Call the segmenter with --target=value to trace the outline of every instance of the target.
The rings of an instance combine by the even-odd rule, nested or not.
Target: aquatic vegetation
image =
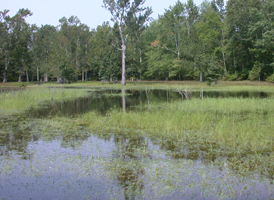
[[[32,107],[37,108],[41,102],[46,101],[60,101],[61,99],[72,98],[76,98],[82,96],[86,96],[87,94],[86,90],[65,89],[63,88],[58,87],[54,87],[52,88],[23,88],[16,91],[12,90],[11,92],[1,92],[0,95],[0,113],[5,114],[12,114],[27,110],[28,109]]]
[[[106,116],[99,116],[93,112],[85,114],[76,119],[76,123],[88,125],[94,131],[104,132],[105,131],[113,131],[122,132],[126,130],[135,131],[137,135],[139,130],[146,134],[147,137],[155,138],[157,144],[165,140],[169,140],[175,146],[174,151],[182,150],[184,155],[184,149],[191,148],[197,152],[202,151],[206,152],[207,156],[216,158],[221,156],[226,158],[234,164],[236,157],[238,163],[243,157],[248,160],[242,166],[248,169],[256,168],[261,169],[262,165],[266,165],[269,169],[273,168],[273,147],[274,137],[272,131],[274,128],[274,110],[272,98],[260,99],[243,99],[239,98],[211,99],[207,98],[202,100],[196,99],[189,101],[180,101],[169,103],[151,103],[148,105],[141,105],[133,111],[124,112],[119,109],[113,109],[108,112]],[[265,159],[262,164],[262,157],[266,157],[270,160]],[[265,169],[264,174],[271,176],[267,171]],[[231,166],[236,169],[238,167]]]
[[[241,93],[241,88],[234,93],[227,88],[219,88],[221,92],[215,92],[203,87],[204,95],[200,100],[200,91],[191,86],[186,90],[192,93],[191,98],[182,100],[180,93],[171,91],[181,86],[173,86],[166,90],[153,90],[144,84],[143,89],[122,91],[121,86],[107,90],[95,89],[91,86],[79,88],[34,87],[16,91],[0,93],[3,103],[1,109],[2,115],[0,125],[0,166],[1,170],[0,191],[1,197],[8,199],[35,198],[42,195],[46,198],[74,199],[80,196],[84,199],[186,199],[248,199],[253,198],[270,199],[274,198],[274,162],[273,141],[274,119],[273,88],[261,88],[260,92],[254,88]],[[8,98],[19,105],[7,104]],[[126,101],[126,108],[122,106],[122,101]],[[18,105],[20,113],[16,111]],[[20,103],[25,99],[26,103]]]

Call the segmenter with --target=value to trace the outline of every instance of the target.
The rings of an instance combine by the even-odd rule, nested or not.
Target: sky
[[[103,0],[0,0],[0,12],[6,9],[10,11],[8,16],[14,16],[20,8],[28,8],[33,14],[32,16],[27,18],[27,22],[31,24],[35,24],[39,27],[42,25],[49,24],[55,26],[59,25],[59,20],[63,17],[68,18],[73,15],[78,17],[82,23],[87,25],[91,28],[95,28],[99,25],[102,25],[104,21],[110,21],[111,15],[106,9],[102,7]],[[159,14],[163,14],[165,10],[169,8],[169,6],[174,5],[179,0],[146,0],[145,6],[152,7],[153,13],[151,16],[153,19],[157,19]],[[198,6],[201,4],[202,0],[194,0],[194,3]],[[181,0],[182,4],[188,0]]]

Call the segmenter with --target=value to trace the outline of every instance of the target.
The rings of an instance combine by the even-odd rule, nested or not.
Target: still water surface
[[[274,193],[273,180],[263,177],[258,174],[243,176],[228,168],[224,158],[214,158],[220,161],[221,165],[216,165],[210,160],[203,156],[203,152],[195,152],[185,149],[174,148],[172,141],[156,138],[147,138],[141,134],[127,133],[91,133],[83,127],[77,130],[77,135],[72,129],[66,134],[58,134],[58,130],[43,130],[35,125],[36,120],[47,120],[49,116],[59,115],[64,116],[73,116],[96,110],[99,114],[104,114],[113,107],[122,108],[124,102],[127,110],[135,109],[140,103],[165,102],[181,100],[181,96],[176,92],[161,90],[146,91],[142,90],[128,90],[123,100],[119,90],[92,92],[88,98],[82,98],[60,102],[46,102],[37,110],[31,110],[23,116],[18,116],[4,124],[0,134],[0,199],[169,199],[274,199]],[[266,98],[268,93],[228,92],[204,92],[203,97],[214,98],[240,97],[245,98]],[[48,137],[38,136],[37,131],[56,131]],[[199,98],[200,93],[193,93],[192,97]]]
[[[106,114],[110,109],[114,107],[118,108],[122,108],[123,103],[123,99],[121,96],[123,95],[123,91],[119,90],[99,90],[101,91],[90,92],[90,97],[81,98],[59,102],[44,102],[40,109],[32,111],[31,114],[36,117],[55,116],[55,115],[66,116],[72,116],[86,113],[90,111],[96,111],[101,114]],[[182,99],[181,95],[178,92],[170,90],[126,90],[124,94],[125,94],[125,98],[124,98],[126,110],[133,110],[141,104],[164,102],[181,101]],[[223,91],[203,91],[203,98],[266,98],[272,95],[271,93],[261,92],[251,92],[241,91],[237,92]],[[201,92],[197,91],[191,93],[191,98],[200,98]]]

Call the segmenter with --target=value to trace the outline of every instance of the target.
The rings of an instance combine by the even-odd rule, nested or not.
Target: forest
[[[122,42],[126,43],[125,75],[127,80],[193,80],[206,81],[210,84],[222,80],[245,80],[274,82],[274,0],[228,0],[225,5],[223,0],[204,1],[201,5],[195,5],[194,0],[188,0],[185,4],[180,1],[166,9],[163,15],[159,15],[158,19],[150,19],[151,8],[144,9],[140,15],[127,12],[128,19],[122,24],[105,22],[94,30],[82,23],[77,16],[63,17],[59,20],[59,26],[45,25],[38,27],[34,24],[28,24],[25,18],[32,17],[32,12],[27,9],[20,9],[15,16],[9,16],[9,10],[0,11],[0,79],[4,82],[55,81],[59,83],[96,80],[100,81],[120,81],[122,76],[122,55],[121,46]],[[125,42],[120,34],[121,26],[126,40]]]

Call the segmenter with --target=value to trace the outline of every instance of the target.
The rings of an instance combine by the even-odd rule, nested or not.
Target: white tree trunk
[[[125,54],[126,50],[126,46],[124,45],[122,45],[122,79],[121,83],[122,85],[126,85],[126,78],[125,71],[126,73],[125,63],[126,55]]]
[[[125,66],[126,54],[126,48],[125,41],[122,31],[121,27],[119,27],[119,30],[122,43],[121,48],[122,46],[122,76],[121,85],[126,85],[126,74],[125,76],[126,70]]]

